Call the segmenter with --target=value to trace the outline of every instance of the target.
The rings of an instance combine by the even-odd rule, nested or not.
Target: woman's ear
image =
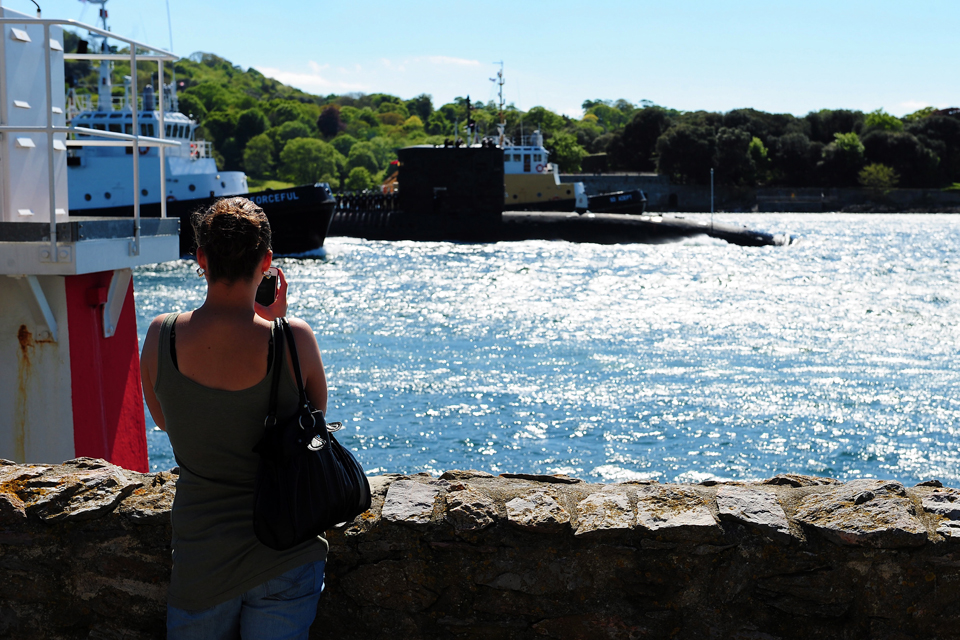
[[[273,254],[272,250],[268,250],[261,264],[260,273],[265,272],[271,266]]]
[[[207,258],[204,251],[202,247],[197,247],[196,254],[196,260],[198,267],[206,271],[207,267]]]

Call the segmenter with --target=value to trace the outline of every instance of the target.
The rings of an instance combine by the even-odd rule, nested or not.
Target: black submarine
[[[328,234],[376,240],[483,242],[514,241],[537,239],[611,244],[622,243],[665,243],[698,236],[708,236],[741,246],[782,246],[793,242],[792,236],[753,230],[741,225],[687,218],[680,215],[534,211],[504,211],[504,168],[503,151],[495,145],[477,146],[433,146],[421,145],[398,150],[398,193],[339,196]]]

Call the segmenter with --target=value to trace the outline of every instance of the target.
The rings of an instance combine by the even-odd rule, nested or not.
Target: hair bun
[[[257,268],[271,246],[271,231],[269,221],[261,208],[245,197],[232,197],[217,200],[204,212],[194,214],[192,222],[198,247],[202,247],[207,257],[208,265],[207,272],[211,281],[222,280],[233,281],[255,277]]]

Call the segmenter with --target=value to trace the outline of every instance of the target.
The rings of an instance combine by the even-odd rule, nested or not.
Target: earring
[[[203,268],[199,267],[196,270],[198,277],[204,277],[205,271]]]

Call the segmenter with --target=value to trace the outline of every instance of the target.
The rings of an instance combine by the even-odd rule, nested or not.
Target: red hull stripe
[[[103,306],[112,276],[111,271],[65,277],[71,369],[72,401],[74,421],[75,455],[101,458],[125,468],[141,472],[148,472],[148,463],[143,400],[139,372],[139,355],[132,279],[128,288],[115,335],[109,338],[103,336]]]

